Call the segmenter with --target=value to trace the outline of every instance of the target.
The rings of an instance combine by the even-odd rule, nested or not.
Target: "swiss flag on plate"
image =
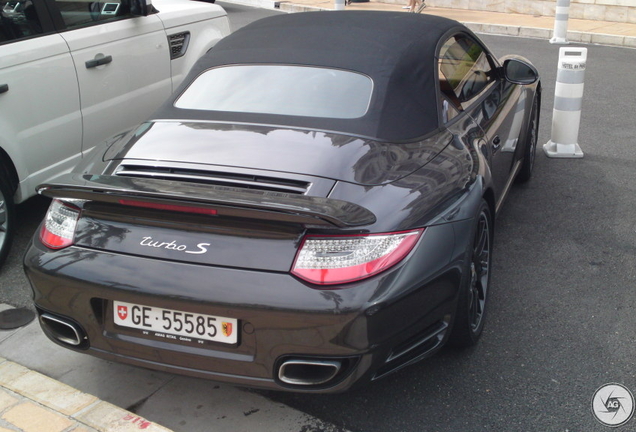
[[[127,306],[124,306],[120,305],[119,307],[118,305],[117,312],[118,316],[121,320],[125,320],[126,319],[128,314],[128,310]]]

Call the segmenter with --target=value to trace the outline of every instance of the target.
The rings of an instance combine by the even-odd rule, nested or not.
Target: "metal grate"
[[[212,171],[197,170],[178,168],[135,165],[120,165],[115,174],[118,176],[149,178],[180,181],[187,182],[263,190],[296,194],[305,194],[308,190],[310,186],[310,182],[288,179],[284,179],[262,176]]]
[[[181,33],[173,34],[168,36],[168,39],[170,47],[170,54],[171,60],[184,56],[187,50],[190,37],[190,32],[183,32]]]

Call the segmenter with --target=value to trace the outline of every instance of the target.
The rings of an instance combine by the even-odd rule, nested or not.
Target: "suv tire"
[[[0,267],[4,262],[8,255],[15,231],[15,206],[13,200],[13,195],[10,186],[10,184],[4,173],[0,171]]]

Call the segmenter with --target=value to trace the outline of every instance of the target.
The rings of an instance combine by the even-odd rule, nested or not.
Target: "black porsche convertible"
[[[257,21],[228,36],[199,61],[173,97],[147,122],[96,147],[75,171],[40,186],[38,192],[53,199],[47,214],[25,257],[25,271],[31,283],[42,329],[54,343],[113,361],[253,387],[308,392],[336,392],[383,377],[434,353],[447,343],[464,348],[476,343],[483,331],[489,295],[495,218],[512,184],[530,179],[536,150],[541,90],[538,72],[520,55],[497,59],[471,31],[453,20],[417,14],[351,11],[280,15]]]

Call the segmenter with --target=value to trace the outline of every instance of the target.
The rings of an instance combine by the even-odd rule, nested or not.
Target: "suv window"
[[[461,109],[461,105],[477,96],[493,81],[492,67],[484,50],[477,42],[464,35],[454,35],[441,48],[438,61],[439,71],[439,82],[442,93],[457,109]]]
[[[28,37],[42,33],[42,27],[34,6],[31,0],[21,1],[11,0],[13,1],[0,0],[0,44],[9,41]]]
[[[129,1],[115,0],[110,0],[106,2],[89,0],[55,0],[55,3],[60,12],[65,25],[69,29],[102,23],[106,21],[113,21],[125,16],[130,16],[130,10]]]

